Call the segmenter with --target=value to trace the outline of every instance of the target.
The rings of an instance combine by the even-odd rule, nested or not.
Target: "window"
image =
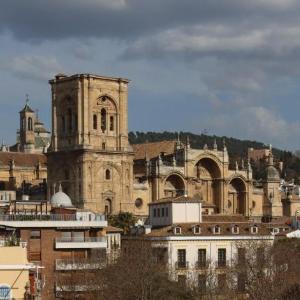
[[[193,233],[196,234],[201,234],[201,230],[200,226],[196,225],[198,226],[194,226],[193,229]]]
[[[218,267],[225,267],[226,265],[226,250],[225,248],[221,248],[219,249],[218,250]]]
[[[40,230],[31,230],[30,239],[40,239],[41,235],[41,234]]]
[[[166,217],[168,217],[168,207],[166,207],[165,211],[166,209]]]
[[[178,275],[178,285],[181,287],[186,287],[186,275]]]
[[[238,254],[237,252],[238,258],[238,265],[243,266],[245,265],[246,259],[246,249],[244,248],[238,248]]]
[[[101,111],[101,128],[102,132],[105,132],[106,128],[106,111],[107,110],[103,109]]]
[[[68,131],[71,132],[72,132],[72,128],[73,130],[72,125],[73,122],[72,117],[72,110],[70,109],[68,109]]]
[[[97,116],[95,113],[93,116],[93,129],[96,130],[97,130]]]
[[[258,266],[260,266],[260,267],[264,265],[265,261],[265,254],[264,249],[263,247],[259,247],[258,249],[257,247],[256,254],[256,258]]]
[[[177,252],[177,268],[186,268],[187,264],[186,259],[186,249],[178,249]]]
[[[157,208],[157,216],[160,217],[160,208]]]
[[[11,299],[12,295],[11,294],[11,290],[10,286],[3,284],[1,285],[0,286],[0,299],[6,300]]]
[[[65,172],[64,176],[65,174],[65,180],[69,180],[69,171],[67,170],[65,170],[64,174]]]
[[[31,131],[33,130],[33,122],[31,117],[29,117],[28,120],[28,130]]]
[[[114,117],[112,116],[110,116],[110,131],[113,131],[114,129]]]
[[[206,266],[206,249],[198,249],[198,268],[205,268]]]
[[[102,146],[102,150],[105,150],[106,149],[106,145],[103,141]]]
[[[66,129],[65,118],[64,116],[61,117],[62,129],[63,134],[64,133]]]
[[[157,216],[156,212],[156,208],[154,208],[153,211],[153,217],[156,217]]]
[[[279,228],[272,228],[271,233],[272,234],[274,235],[279,233]]]
[[[244,273],[239,273],[237,279],[237,288],[238,292],[245,292],[246,286],[246,274]]]
[[[111,199],[108,199],[108,197],[105,201],[105,213],[106,215],[110,215],[112,212],[112,203]]]
[[[111,178],[111,173],[109,169],[106,169],[105,174],[105,178],[106,180],[110,180]]]
[[[201,295],[206,294],[206,275],[204,274],[200,274],[198,277],[198,288]]]
[[[232,233],[234,234],[238,234],[239,232],[239,226],[238,225],[234,225],[233,227],[232,225]]]
[[[226,289],[226,274],[218,274],[218,288],[221,293],[222,291],[223,293],[224,289]]]
[[[214,234],[220,234],[221,230],[219,225],[215,225],[217,226],[214,226],[213,231]]]
[[[175,227],[174,228],[174,234],[181,234],[181,227],[177,226]]]
[[[164,217],[165,215],[165,209],[163,207],[161,210],[161,216]]]
[[[258,233],[258,229],[257,225],[253,225],[250,230],[252,234],[257,234]]]
[[[143,204],[143,200],[141,198],[137,198],[135,202],[135,206],[138,208],[141,208]]]

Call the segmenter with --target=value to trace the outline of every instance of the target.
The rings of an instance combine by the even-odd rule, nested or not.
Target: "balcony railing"
[[[56,238],[56,242],[59,243],[83,243],[85,242],[90,243],[94,243],[105,242],[105,244],[107,240],[106,237],[62,237],[60,238]]]
[[[86,259],[82,258],[84,259],[56,259],[56,270],[61,270],[65,271],[70,270],[92,270],[104,268],[106,265],[106,261],[94,260],[90,259]]]
[[[208,268],[208,262],[206,261],[197,261],[195,265],[196,268],[199,269],[204,269]]]
[[[175,268],[178,270],[184,270],[189,268],[189,262],[185,261],[179,261],[175,263]]]
[[[7,215],[9,214],[2,215],[0,213],[0,221],[53,221],[106,221],[106,216],[103,214],[88,215],[64,214],[23,214]]]

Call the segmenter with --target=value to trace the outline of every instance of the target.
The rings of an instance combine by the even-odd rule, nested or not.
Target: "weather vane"
[[[29,102],[29,96],[30,95],[26,94],[26,104],[30,103]]]

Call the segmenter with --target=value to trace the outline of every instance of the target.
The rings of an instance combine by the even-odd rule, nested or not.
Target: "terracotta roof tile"
[[[167,155],[174,153],[175,145],[176,141],[163,141],[159,142],[154,142],[150,143],[136,144],[132,145],[135,154],[135,158],[136,160],[140,159],[144,159],[146,154],[149,159],[151,159],[158,156],[161,152],[164,152],[166,156]]]
[[[39,161],[42,166],[46,166],[47,160],[46,156],[42,154],[32,154],[17,152],[0,152],[0,165],[9,165],[11,160],[14,160],[16,167],[34,167],[39,164]]]

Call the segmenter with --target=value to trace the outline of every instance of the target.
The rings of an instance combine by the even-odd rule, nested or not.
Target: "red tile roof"
[[[15,166],[18,167],[34,167],[38,165],[39,162],[42,166],[46,166],[47,160],[46,156],[43,154],[32,154],[17,152],[0,152],[0,165],[5,165],[5,166],[9,165],[11,160],[14,160]]]

